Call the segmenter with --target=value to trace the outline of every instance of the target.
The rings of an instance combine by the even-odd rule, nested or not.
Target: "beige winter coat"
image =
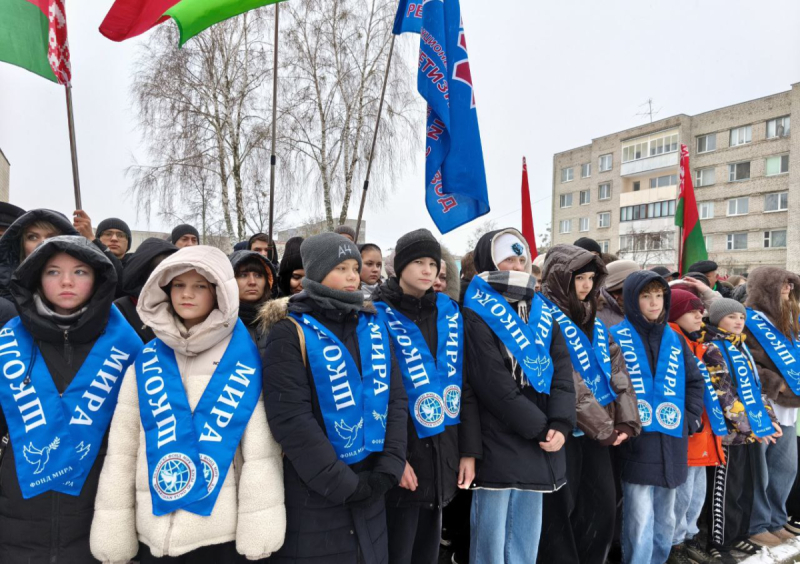
[[[253,412],[211,515],[206,518],[181,510],[159,517],[153,515],[144,434],[140,419],[135,368],[131,366],[126,374],[110,429],[108,451],[100,478],[90,539],[92,554],[102,562],[126,563],[136,555],[139,540],[147,545],[154,556],[178,556],[203,546],[235,541],[238,552],[253,560],[267,557],[282,546],[286,527],[281,449],[270,433],[262,398]],[[238,289],[230,262],[222,252],[212,247],[195,246],[184,248],[161,263],[145,284],[137,308],[143,323],[151,327],[157,336],[173,349],[191,408],[195,408],[228,344],[238,315]],[[216,285],[218,306],[203,323],[188,330],[172,312],[168,296],[162,289],[175,277],[193,268]]]

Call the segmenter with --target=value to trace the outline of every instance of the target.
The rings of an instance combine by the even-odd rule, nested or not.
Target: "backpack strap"
[[[306,343],[304,332],[302,328],[298,322],[292,316],[287,316],[286,319],[290,320],[295,326],[297,330],[303,360],[304,366],[308,367]]]

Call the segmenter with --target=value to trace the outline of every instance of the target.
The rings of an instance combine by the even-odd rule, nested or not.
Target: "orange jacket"
[[[688,444],[688,466],[693,467],[717,466],[725,464],[725,458],[722,446],[722,439],[714,434],[705,409],[702,416],[703,425],[702,430],[689,437]],[[683,337],[696,357],[702,359],[707,349],[705,345],[687,339],[680,328],[676,323],[669,323],[673,330]]]

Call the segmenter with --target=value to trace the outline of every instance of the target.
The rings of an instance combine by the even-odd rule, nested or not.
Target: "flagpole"
[[[382,113],[392,59],[396,35],[392,34],[389,53],[384,78],[378,110],[376,124],[374,129],[372,143],[367,165],[366,175],[363,186],[360,205],[355,232],[356,234],[355,239],[356,243],[358,242],[367,193],[369,185],[369,181],[375,150]]]
[[[77,149],[74,123],[73,106],[71,92],[71,87],[65,83],[67,111],[71,157],[73,176],[73,181],[76,210],[82,210],[82,206],[79,175]]]
[[[273,244],[274,207],[276,159],[277,109],[277,96],[278,64],[279,22],[279,12],[280,2],[276,2],[275,7],[274,38],[273,79],[272,124],[272,134],[270,164],[270,192],[269,215],[269,227],[268,234],[269,244]]]

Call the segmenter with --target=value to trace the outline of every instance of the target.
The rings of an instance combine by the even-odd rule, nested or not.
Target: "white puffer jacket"
[[[283,545],[286,526],[281,452],[268,427],[263,399],[259,400],[244,433],[211,515],[204,517],[181,510],[159,517],[153,515],[144,433],[141,423],[135,370],[133,365],[126,374],[110,429],[108,452],[100,478],[91,533],[91,551],[100,562],[126,563],[136,555],[139,540],[147,545],[154,556],[178,556],[204,546],[234,541],[238,552],[253,560],[267,557]],[[238,288],[229,260],[220,250],[205,246],[185,247],[161,263],[149,278],[142,291],[137,310],[143,322],[154,330],[157,337],[174,350],[190,406],[194,410],[226,349],[238,316]],[[179,318],[172,313],[169,297],[162,289],[176,276],[194,269],[216,286],[217,307],[204,322],[187,331]]]

